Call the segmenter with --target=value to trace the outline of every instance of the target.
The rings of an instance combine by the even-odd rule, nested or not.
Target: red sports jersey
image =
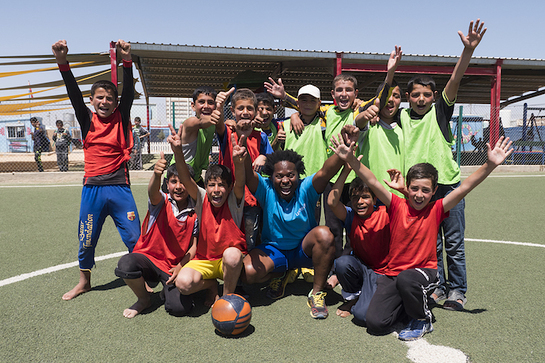
[[[449,212],[444,213],[443,202],[443,198],[429,204],[419,212],[410,206],[408,201],[392,194],[392,198],[388,213],[390,217],[390,229],[391,233],[390,252],[390,256],[387,270],[385,274],[389,276],[396,276],[402,271],[417,268],[428,268],[437,269],[437,261],[436,250],[438,230],[441,223],[449,214]]]
[[[167,195],[164,203],[154,222],[147,232],[150,217],[149,210],[142,224],[141,235],[133,250],[146,256],[159,268],[168,274],[170,269],[176,266],[187,252],[189,248],[197,215],[194,211],[189,213],[185,221],[178,220],[174,214]]]

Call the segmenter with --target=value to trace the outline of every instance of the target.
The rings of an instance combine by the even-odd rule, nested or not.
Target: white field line
[[[466,238],[463,240],[467,241],[482,242],[490,243],[507,244],[518,245],[532,247],[538,247],[545,248],[545,245],[541,244],[530,243],[524,242],[504,241],[497,240],[483,239],[478,239]]]
[[[6,285],[25,280],[29,278],[46,274],[65,269],[79,266],[78,260],[74,262],[68,263],[55,266],[39,270],[29,273],[22,274],[17,276],[2,280],[0,280],[0,287]],[[123,252],[118,252],[102,256],[96,257],[95,260],[96,261],[106,260],[112,258],[121,257],[129,252],[125,251]]]

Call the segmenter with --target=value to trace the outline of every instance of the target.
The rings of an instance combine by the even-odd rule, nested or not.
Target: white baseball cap
[[[320,99],[320,92],[319,88],[313,85],[309,84],[300,88],[298,92],[298,97],[304,94],[308,94],[314,97],[315,98]]]

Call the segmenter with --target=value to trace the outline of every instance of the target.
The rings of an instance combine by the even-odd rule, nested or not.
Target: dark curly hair
[[[299,176],[305,173],[305,168],[302,156],[294,151],[290,150],[278,150],[271,154],[267,155],[266,161],[263,169],[263,173],[267,175],[272,176],[274,171],[275,164],[282,161],[286,161],[294,163],[297,172]]]

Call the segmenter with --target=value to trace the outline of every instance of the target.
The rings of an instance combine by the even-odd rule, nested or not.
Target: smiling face
[[[433,189],[433,184],[431,179],[425,178],[420,179],[412,179],[408,187],[408,197],[409,203],[413,208],[417,210],[421,210],[428,205],[431,199],[437,190],[437,186]]]
[[[396,86],[393,90],[391,95],[386,105],[380,112],[380,118],[384,121],[390,123],[393,121],[394,117],[398,110],[401,102],[401,92],[399,86]]]
[[[117,105],[117,99],[114,93],[110,91],[103,88],[97,88],[94,93],[94,95],[90,97],[91,104],[94,108],[97,115],[101,118],[106,118],[110,116],[114,111]]]
[[[414,84],[412,89],[410,93],[405,93],[409,101],[411,109],[415,111],[419,115],[424,115],[429,111],[435,100],[436,92],[432,91],[431,85],[426,86],[419,84]]]
[[[206,185],[206,191],[208,199],[213,206],[218,208],[222,206],[226,201],[233,186],[228,186],[227,183],[220,178],[216,177],[210,177]]]
[[[196,115],[197,118],[200,118],[201,115],[210,116],[212,112],[216,109],[216,104],[215,99],[211,96],[204,93],[200,93],[195,101],[191,103],[191,106]]]
[[[254,101],[251,99],[240,99],[236,101],[236,104],[232,108],[232,112],[237,122],[241,120],[247,120],[251,121],[255,118],[255,114],[256,110],[254,105]]]
[[[307,94],[302,94],[298,97],[297,104],[301,113],[304,117],[313,118],[318,110],[321,104],[320,99],[316,98],[311,95]]]
[[[273,118],[275,110],[273,106],[265,102],[259,101],[261,102],[258,102],[257,114],[263,119],[263,123],[259,126],[261,127],[268,127]]]
[[[177,204],[179,209],[184,208],[187,204],[187,200],[188,194],[184,186],[180,180],[177,175],[173,175],[168,179],[167,188],[169,193],[171,197]]]
[[[280,198],[288,202],[289,202],[294,195],[297,188],[299,184],[299,175],[297,171],[294,163],[289,161],[284,160],[277,162],[274,166],[274,171],[271,177],[272,178],[273,186]]]
[[[346,110],[352,107],[352,105],[357,96],[358,92],[355,88],[353,81],[341,80],[336,81],[334,90],[332,90],[331,94],[334,99],[339,110],[342,111]]]
[[[367,218],[373,213],[376,200],[367,189],[359,192],[354,192],[350,197],[351,204],[352,208],[359,217],[363,218]]]

